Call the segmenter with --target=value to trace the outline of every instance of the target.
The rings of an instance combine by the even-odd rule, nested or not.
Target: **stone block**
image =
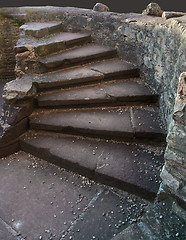
[[[160,7],[157,3],[150,3],[147,7],[143,12],[142,14],[145,15],[151,15],[161,17],[163,12]]]
[[[32,77],[27,76],[20,79],[17,79],[9,82],[4,86],[3,93],[3,98],[5,101],[6,102],[15,102],[18,100],[24,99],[31,98],[36,94],[37,90],[35,86],[32,82]]]
[[[164,11],[162,15],[163,20],[164,19],[175,18],[180,17],[186,15],[186,13],[180,12],[168,11]]]
[[[4,104],[3,109],[4,110],[2,115],[2,120],[12,126],[13,126],[19,122],[23,119],[27,117],[32,113],[33,109],[33,100],[29,100],[27,101],[15,104],[10,104],[10,105],[6,103]]]
[[[166,170],[165,166],[164,166],[160,175],[160,176],[162,179],[165,185],[167,185],[170,189],[175,191],[176,193],[179,190],[181,183],[172,175]]]
[[[181,167],[186,169],[186,163],[184,154],[183,154],[180,152],[174,150],[174,151],[168,146],[165,153],[164,157],[167,162],[172,165],[177,166],[181,166]]]
[[[101,3],[96,3],[94,7],[93,6],[93,11],[104,12],[108,12],[109,11],[109,7]]]
[[[176,150],[177,151],[181,151],[179,152],[185,153],[186,139],[186,127],[179,128],[178,124],[174,124],[174,122],[171,122],[169,129],[169,132],[167,137],[167,141],[169,145],[171,148]]]

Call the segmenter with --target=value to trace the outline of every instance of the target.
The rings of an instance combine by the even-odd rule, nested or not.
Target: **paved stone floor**
[[[93,182],[84,177],[67,171],[54,165],[48,163],[24,152],[21,151],[6,158],[0,158],[0,240],[24,239],[33,240],[41,239],[46,240],[50,239],[59,240],[63,239],[86,240],[96,239],[103,240],[109,240],[116,236],[118,233],[123,232],[118,239],[130,239],[139,240],[137,239],[126,237],[132,234],[130,230],[128,235],[125,232],[136,227],[145,214],[152,216],[148,222],[149,225],[154,225],[154,221],[158,222],[149,211],[149,209],[153,208],[153,204],[140,198],[122,191]],[[160,233],[163,237],[149,236],[141,238],[139,234],[139,239],[185,239],[184,224],[171,214],[171,225],[163,224]],[[167,219],[163,222],[169,222],[170,215],[156,211],[157,219]],[[166,235],[167,227],[172,229]],[[144,228],[148,230],[149,226]]]
[[[83,239],[87,240],[94,239],[110,239],[131,224],[139,220],[148,203],[139,198],[118,190],[97,184],[79,175],[73,174],[23,152],[20,152],[0,160],[0,200],[0,240],[13,239],[28,239],[32,240],[37,239]]]

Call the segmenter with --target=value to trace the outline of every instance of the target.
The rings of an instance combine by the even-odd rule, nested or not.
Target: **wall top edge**
[[[126,22],[135,24],[135,22],[142,24],[149,25],[178,25],[179,29],[181,27],[185,34],[186,24],[186,13],[182,12],[183,16],[176,17],[175,12],[171,12],[169,13],[174,13],[175,16],[167,19],[163,17],[159,17],[147,15],[143,15],[138,13],[128,13],[106,12],[101,12],[93,11],[92,9],[88,9],[73,7],[67,7],[45,6],[25,6],[23,7],[14,7],[0,8],[0,14],[1,16],[10,17],[10,15],[22,15],[24,14],[28,17],[25,17],[26,21],[29,21],[34,15],[34,19],[41,19],[44,21],[50,21],[53,17],[53,19],[60,20],[60,16],[65,15],[85,16],[107,18],[111,18],[117,21]]]

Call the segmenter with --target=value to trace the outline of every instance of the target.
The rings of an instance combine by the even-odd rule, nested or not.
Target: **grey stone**
[[[108,105],[122,104],[126,104],[130,102],[138,102],[136,101],[145,102],[152,102],[157,101],[157,95],[151,92],[149,88],[144,85],[143,81],[137,78],[128,80],[124,79],[119,81],[119,80],[111,82],[101,83],[99,85],[91,86],[85,86],[74,89],[55,90],[50,92],[45,93],[41,93],[39,97],[37,97],[39,107],[43,107],[45,106],[49,107],[69,105],[83,105],[87,107],[91,106],[98,103]]]
[[[6,84],[4,87],[3,92],[3,99],[7,102],[15,102],[21,99],[31,98],[36,94],[37,90],[35,86],[32,82],[32,79],[28,77],[23,78],[14,80],[7,83]]]
[[[168,162],[168,163],[173,165],[174,166],[181,166],[181,167],[186,169],[186,166],[185,157],[183,153],[182,155],[180,151],[176,151],[173,147],[173,150],[171,149],[169,145],[168,146],[167,148],[164,156],[165,158]]]
[[[174,18],[181,17],[185,15],[186,15],[186,13],[180,12],[167,11],[163,11],[162,18],[165,19]]]
[[[165,166],[164,166],[160,176],[163,180],[164,184],[165,184],[176,192],[178,191],[181,185],[180,181],[179,181],[172,175],[166,170]]]
[[[116,58],[116,59],[107,60],[102,62],[94,63],[87,66],[87,68],[103,73],[105,76],[105,78],[110,77],[114,77],[119,76],[123,78],[136,77],[140,76],[139,75],[139,71],[138,67],[130,63],[121,60]]]
[[[9,104],[5,103],[3,107],[3,111],[2,118],[3,121],[10,125],[14,125],[16,124],[23,119],[27,117],[32,113],[33,109],[33,103],[32,99],[20,103],[14,104]]]
[[[177,151],[181,151],[181,152],[186,154],[185,152],[186,140],[186,127],[181,127],[176,123],[173,121],[170,123],[169,130],[167,137],[167,141],[169,145],[171,148],[176,150]]]
[[[123,138],[125,139],[132,138],[134,134],[131,123],[129,110],[124,108],[119,108],[111,109],[113,108],[103,109],[77,110],[79,111],[73,110],[61,110],[47,111],[35,112],[30,118],[30,129],[38,129],[69,132],[80,133],[85,135],[88,134],[88,135],[112,138]]]
[[[71,46],[71,47],[75,45],[85,43],[90,41],[90,34],[82,33],[72,33],[65,32],[54,35],[55,36],[52,35],[47,38],[38,39],[32,38],[20,38],[15,48],[16,53],[19,53],[24,51],[27,49],[34,49],[35,55],[38,56],[44,56],[51,53],[59,51]]]
[[[101,3],[96,3],[94,7],[93,6],[93,11],[104,12],[108,12],[109,11],[109,7]]]
[[[55,33],[61,30],[62,30],[62,23],[60,22],[48,22],[50,23],[45,22],[45,23],[32,22],[30,23],[26,23],[20,27],[20,31],[21,30],[24,32],[25,36],[29,36],[39,38],[43,38],[41,37],[47,36],[53,33]]]
[[[143,137],[152,138],[156,136],[157,141],[159,141],[163,139],[165,139],[165,135],[166,133],[161,121],[160,114],[158,109],[154,107],[144,107],[146,108],[140,107],[134,107],[132,108],[131,117],[132,115],[131,120],[135,131],[135,135],[138,139],[139,138]]]
[[[177,202],[173,201],[172,205],[172,209],[174,213],[184,220],[186,223],[186,211],[177,204]]]
[[[143,12],[142,14],[147,15],[151,15],[161,17],[163,12],[160,7],[157,3],[150,3],[147,7]]]
[[[17,236],[18,232],[17,232],[8,224],[2,219],[0,217],[0,238],[3,240],[7,239],[10,240],[15,240]]]
[[[97,139],[86,138],[78,136],[66,135],[60,133],[38,132],[33,131],[26,134],[21,138],[21,149],[34,155],[45,159],[60,166],[82,174],[103,183],[113,186],[113,185],[120,188],[139,195],[149,199],[154,198],[159,186],[159,169],[163,163],[163,152],[159,155],[155,155],[156,148],[150,150],[150,145],[149,147],[149,151],[145,151],[145,148],[138,145],[132,145],[124,143],[110,142]],[[144,158],[146,163],[144,165]]]
[[[185,227],[185,223],[183,219],[179,217],[174,213],[172,211],[170,201],[170,197],[167,201],[159,202],[156,201],[153,206],[149,206],[146,210],[145,214],[142,216],[141,221],[134,224],[124,230],[117,236],[111,239],[114,240],[124,240],[128,239],[132,240],[136,239],[141,240],[154,240],[177,239],[185,239],[186,235]]]
[[[63,68],[90,62],[94,60],[95,61],[96,61],[111,57],[116,57],[116,50],[106,47],[94,44],[89,44],[84,46],[83,46],[60,53],[47,57],[44,58],[39,60],[39,62],[51,71],[51,69],[49,68],[63,67]]]
[[[78,67],[80,68],[76,68],[63,71],[53,72],[46,74],[39,75],[41,76],[35,80],[38,84],[39,89],[46,88],[57,87],[70,86],[71,84],[80,83],[87,83],[93,81],[98,81],[104,78],[104,74],[101,73],[87,68],[88,67]]]

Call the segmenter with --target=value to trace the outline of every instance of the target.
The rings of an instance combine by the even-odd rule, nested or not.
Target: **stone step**
[[[160,141],[165,140],[165,133],[164,128],[160,127],[161,123],[158,108],[154,107],[147,106],[145,107],[138,106],[134,107],[115,107],[103,108],[81,109],[70,109],[64,110],[60,109],[48,110],[39,110],[34,112],[30,117],[30,128],[35,129],[59,132],[64,132],[89,136],[98,137],[109,139],[120,139],[138,141]]]
[[[86,43],[91,42],[91,38],[90,34],[84,33],[76,33],[64,32],[54,35],[50,36],[46,38],[39,39],[33,38],[27,38],[23,37],[19,39],[16,46],[15,47],[15,53],[19,53],[27,51],[31,49],[35,52],[36,56],[46,56],[47,54],[51,54],[62,50],[70,48],[77,45],[81,45]]]
[[[60,89],[49,92],[44,92],[40,94],[37,98],[37,102],[39,107],[54,107],[58,106],[62,107],[77,106],[84,106],[89,107],[95,105],[123,105],[127,105],[127,103],[132,103],[136,102],[153,103],[157,102],[158,98],[158,95],[152,92],[144,83],[141,79],[137,78],[128,79],[113,81],[102,83],[94,84],[96,85],[78,87],[74,88],[66,89]]]
[[[159,183],[160,179],[159,174],[163,164],[163,149],[154,147],[124,143],[120,143],[109,141],[105,141],[101,140],[54,133],[38,132],[32,132],[30,131],[20,138],[20,145],[22,150],[44,159],[57,165],[88,177],[96,181],[125,190],[148,199],[151,199],[155,197],[159,187]]]
[[[24,32],[25,36],[31,37],[40,38],[47,36],[51,34],[58,33],[56,32],[62,31],[62,22],[56,21],[54,22],[42,22],[44,23],[36,22],[32,22],[26,23],[20,27],[20,30]]]
[[[39,89],[56,88],[73,85],[86,84],[92,82],[98,82],[98,81],[110,79],[117,78],[123,79],[133,77],[139,77],[139,69],[133,65],[124,61],[117,59],[113,59],[111,60],[107,60],[96,63],[90,64],[76,68],[71,68],[67,70],[58,71],[49,73],[45,73],[38,76],[32,77],[36,79]]]
[[[89,44],[84,46],[78,47],[52,55],[53,56],[48,56],[39,60],[39,61],[46,69],[46,71],[51,71],[51,68],[55,68],[72,66],[76,64],[81,64],[90,62],[94,60],[104,59],[107,58],[114,57],[118,56],[116,50],[106,47],[99,45],[93,44]]]
[[[139,75],[139,68],[138,68],[132,64],[125,61],[123,61],[118,58],[114,59],[95,63],[88,65],[89,68],[93,70],[98,72],[103,73],[105,78],[109,78],[118,77],[118,76],[122,78],[133,77],[138,77]]]

